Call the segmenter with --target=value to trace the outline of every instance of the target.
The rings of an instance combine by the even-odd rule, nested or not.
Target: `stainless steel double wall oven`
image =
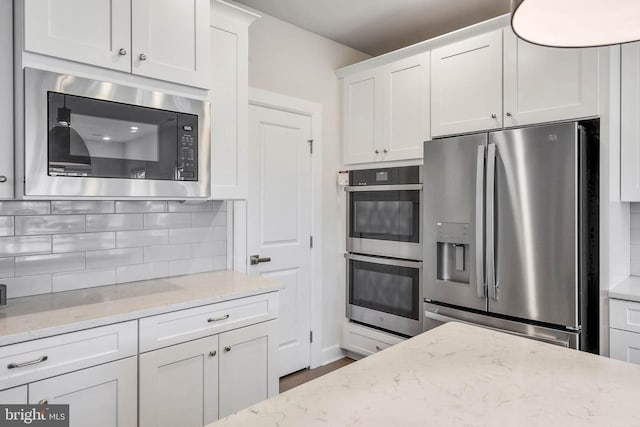
[[[422,191],[419,166],[351,171],[347,190],[347,316],[350,320],[406,336],[412,336],[422,332],[422,207],[421,203]]]

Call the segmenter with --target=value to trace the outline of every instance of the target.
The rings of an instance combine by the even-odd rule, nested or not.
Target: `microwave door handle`
[[[485,298],[484,258],[483,249],[484,240],[483,238],[484,218],[484,212],[483,205],[485,196],[484,189],[485,145],[478,146],[476,172],[476,187],[475,226],[476,234],[475,232],[476,277],[477,295],[481,298]]]
[[[488,297],[497,301],[497,286],[495,274],[495,182],[496,156],[496,144],[489,144],[487,154],[487,168],[486,199],[486,265],[487,281]]]

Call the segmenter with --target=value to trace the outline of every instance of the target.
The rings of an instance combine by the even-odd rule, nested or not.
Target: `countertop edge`
[[[630,301],[640,302],[640,276],[629,276],[613,287],[609,289],[608,294],[609,298],[620,299]]]

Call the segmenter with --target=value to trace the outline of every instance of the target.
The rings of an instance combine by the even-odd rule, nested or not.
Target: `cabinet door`
[[[504,127],[594,116],[598,114],[598,52],[597,48],[583,49],[563,49],[543,47],[528,43],[520,39],[509,29],[504,29]]]
[[[277,394],[278,390],[278,381],[276,370],[277,337],[275,335],[275,321],[269,321],[220,334],[220,359],[219,363],[220,375],[219,389],[220,397],[219,401],[220,405],[219,409],[221,418]]]
[[[502,126],[502,30],[500,29],[432,50],[431,55],[431,135],[436,136],[464,133],[498,128]]]
[[[382,82],[377,68],[369,71],[343,78],[343,159],[345,164],[365,163],[377,160],[381,151],[382,137],[382,112],[381,108],[382,96]]]
[[[140,427],[176,426],[187,427],[200,427],[218,419],[218,337],[217,335],[141,354],[139,363]]]
[[[209,59],[209,0],[132,0],[132,73],[145,76],[203,88],[209,87],[208,63]]]
[[[27,385],[22,386],[0,391],[0,404],[27,404]]]
[[[124,359],[29,384],[29,403],[34,404],[44,401],[50,404],[70,404],[70,427],[77,427],[91,426],[96,427],[137,427],[137,357]]]
[[[621,200],[626,201],[640,201],[640,43],[622,44],[621,61],[621,67],[622,73],[621,82]]]
[[[13,152],[14,148],[13,115],[14,107],[12,94],[14,89],[13,84],[13,11],[11,1],[0,2],[0,93],[5,94],[0,100],[0,117],[4,118],[2,128],[0,128],[0,150],[2,154],[0,157],[0,199],[12,199],[14,195],[14,159]]]
[[[33,52],[127,72],[131,71],[131,56],[130,52],[131,38],[131,15],[130,0],[46,0],[24,0],[24,36],[25,50]]]
[[[422,158],[422,150],[423,142],[429,138],[428,124],[429,114],[428,110],[429,102],[429,52],[393,62],[385,67],[384,76],[385,81],[383,103],[383,159],[388,161],[393,160],[417,159]]]
[[[621,360],[637,364],[640,364],[640,334],[632,332],[615,329],[611,328],[610,331],[610,357],[614,359]]]
[[[210,37],[210,53],[211,76],[210,91],[211,113],[211,174],[212,178],[211,199],[246,199],[248,192],[248,27],[257,16],[225,3],[212,2]]]

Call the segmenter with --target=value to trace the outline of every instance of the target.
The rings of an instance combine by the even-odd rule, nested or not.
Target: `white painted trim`
[[[322,201],[322,154],[323,150],[322,135],[322,108],[321,104],[255,88],[249,88],[249,104],[290,112],[311,117],[311,130],[313,142],[312,169],[312,193],[311,210],[312,232],[314,246],[311,255],[311,290],[309,311],[310,315],[310,324],[314,337],[310,353],[310,368],[321,366],[324,362],[323,352],[321,345],[323,335],[322,326],[322,285],[323,281],[322,272],[322,224],[320,216]]]
[[[322,349],[322,360],[321,365],[325,365],[344,358],[346,354],[340,346],[341,345],[332,345],[334,346],[327,347]]]
[[[247,240],[247,230],[248,226],[247,221],[247,203],[245,199],[240,201],[228,201],[229,204],[233,204],[233,270],[245,273],[248,271]]]

